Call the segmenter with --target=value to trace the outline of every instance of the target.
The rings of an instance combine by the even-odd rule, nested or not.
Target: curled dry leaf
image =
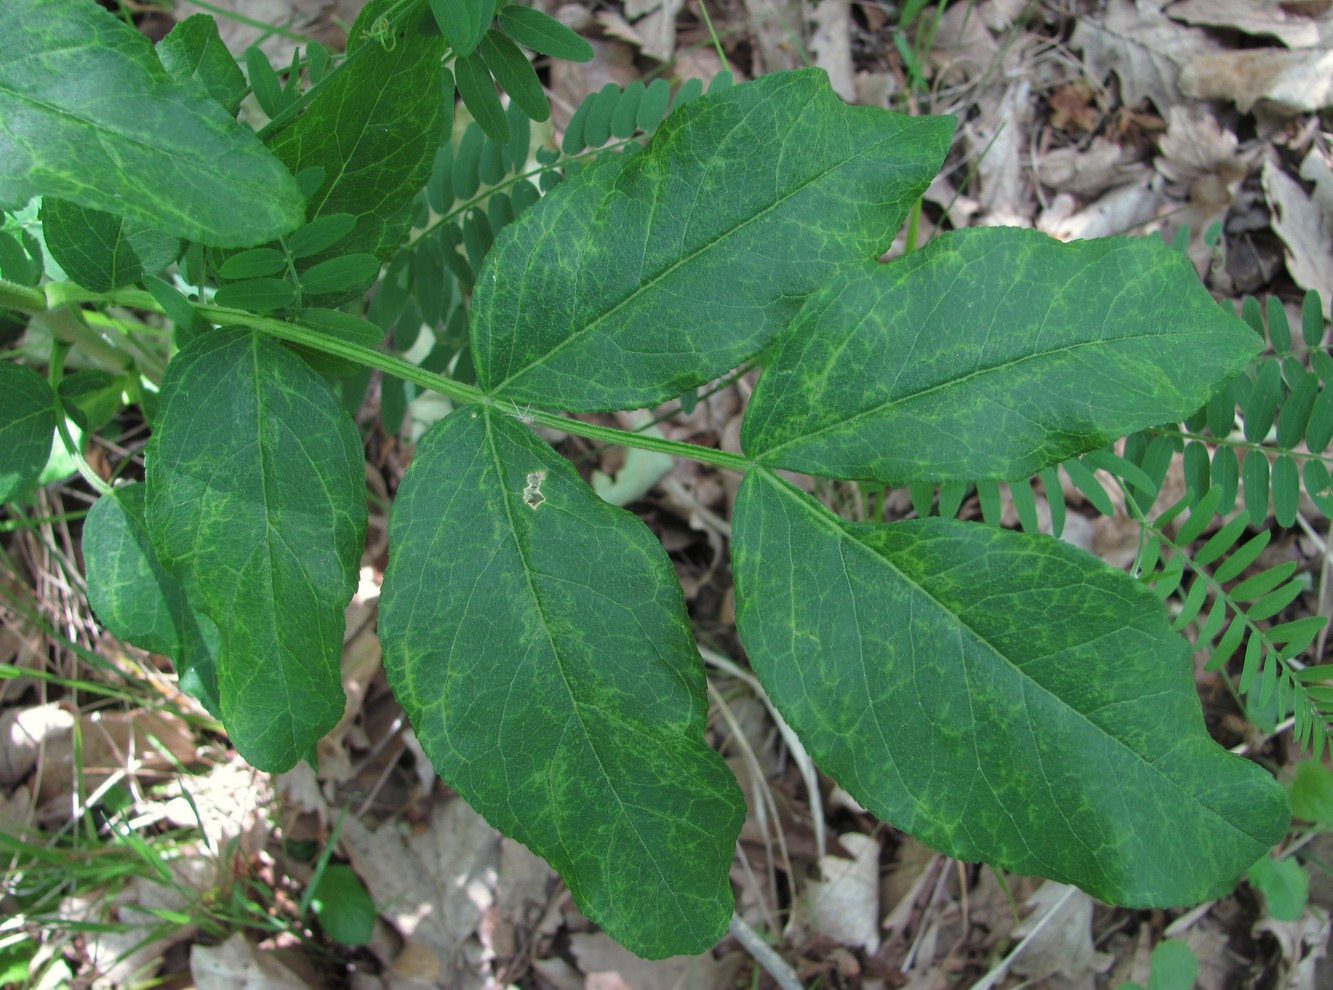
[[[1011,967],[1014,972],[1034,980],[1042,980],[1057,974],[1072,978],[1078,977],[1090,971],[1104,971],[1112,960],[1095,952],[1092,937],[1093,899],[1078,889],[1047,880],[1026,902],[1033,910],[1023,923],[1014,929],[1013,936],[1020,939],[1036,932],[1025,948],[1014,958]]]
[[[840,844],[853,855],[852,859],[830,855],[820,855],[818,862],[822,879],[812,883],[809,898],[813,925],[818,931],[844,945],[865,948],[872,956],[879,948],[879,843],[870,836],[860,833],[848,833],[839,837]]]
[[[676,19],[686,0],[625,0],[625,14],[634,25],[636,31],[644,41],[642,50],[644,54],[663,62],[670,61],[676,49]]]
[[[834,91],[845,101],[852,102],[856,97],[856,89],[851,57],[850,5],[844,0],[820,0],[811,13],[811,34],[808,45],[813,56],[814,64],[827,72]]]
[[[1289,48],[1314,47],[1333,34],[1333,20],[1326,14],[1317,19],[1289,12],[1284,5],[1274,2],[1260,3],[1253,0],[1179,0],[1167,9],[1168,16],[1197,26],[1234,28],[1250,36],[1264,36],[1276,38]]]
[[[1294,281],[1302,288],[1318,291],[1323,299],[1333,298],[1333,240],[1330,236],[1333,218],[1325,214],[1298,183],[1289,177],[1271,160],[1266,160],[1261,173],[1263,186],[1272,211],[1272,226],[1285,245],[1288,271]]]
[[[1181,93],[1191,98],[1231,100],[1242,112],[1247,112],[1262,100],[1278,114],[1289,115],[1316,111],[1333,103],[1333,51],[1320,49],[1305,51],[1289,51],[1278,49],[1257,49],[1206,54],[1193,59],[1182,69],[1178,82]]]
[[[1155,218],[1165,199],[1155,183],[1151,183],[1123,186],[1107,194],[1082,210],[1076,210],[1074,199],[1066,194],[1058,195],[1049,208],[1043,211],[1037,221],[1037,229],[1065,241],[1119,235],[1140,227]]]
[[[1037,158],[1034,162],[1039,182],[1055,191],[1071,193],[1080,197],[1094,197],[1116,186],[1141,183],[1150,171],[1148,166],[1136,160],[1134,152],[1119,143],[1103,137],[1097,137],[1086,150],[1071,145],[1048,152]]]
[[[73,715],[56,704],[48,703],[25,708],[13,708],[0,715],[0,786],[10,788],[22,781],[36,766],[40,750],[51,740],[72,730],[75,720]]]
[[[969,157],[977,158],[978,199],[981,209],[979,223],[983,225],[1031,226],[1031,213],[1021,159],[1032,117],[1032,83],[1024,77],[1009,81],[1001,100],[976,121],[965,125],[963,131],[967,144]]]

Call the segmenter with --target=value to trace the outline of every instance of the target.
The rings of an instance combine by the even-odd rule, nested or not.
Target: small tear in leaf
[[[546,471],[536,471],[527,474],[525,487],[523,491],[523,498],[526,504],[534,511],[546,500],[541,490],[541,485],[546,476]]]

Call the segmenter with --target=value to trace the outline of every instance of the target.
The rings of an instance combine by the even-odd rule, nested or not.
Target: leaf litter
[[[363,587],[350,609],[344,663],[347,716],[320,745],[318,773],[305,766],[271,781],[205,740],[197,710],[135,709],[106,715],[26,686],[0,693],[0,814],[10,835],[31,836],[57,825],[91,788],[126,786],[132,812],[197,836],[154,875],[61,900],[65,918],[152,911],[191,918],[217,892],[268,889],[278,927],[182,925],[140,947],[145,929],[91,935],[56,947],[54,972],[100,973],[101,986],[127,985],[137,972],[191,973],[197,987],[544,987],[631,990],[773,984],[732,939],[699,959],[647,963],[626,953],[579,915],[556,874],[519,844],[500,836],[438,782],[384,688],[373,621],[383,542],[364,559]],[[842,95],[960,116],[956,155],[926,197],[923,238],[940,222],[1034,226],[1063,239],[1129,232],[1172,236],[1188,227],[1187,252],[1211,287],[1224,294],[1312,288],[1333,299],[1333,190],[1327,108],[1333,100],[1333,12],[1327,3],[1224,0],[1111,0],[1104,4],[950,3],[925,54],[930,86],[915,92],[885,8],[869,3],[746,0],[709,7],[727,62],[738,78],[812,62],[826,68]],[[732,872],[741,916],[771,940],[805,984],[847,987],[1105,987],[1129,978],[1148,986],[1150,952],[1167,935],[1186,940],[1200,960],[1199,986],[1209,990],[1266,972],[1283,988],[1327,987],[1328,891],[1296,922],[1268,918],[1250,890],[1186,914],[1110,909],[1064,887],[950,862],[874,819],[829,788],[812,796],[800,763],[750,682],[716,670],[711,734],[744,784],[750,811]],[[618,500],[633,504],[670,548],[704,642],[736,656],[724,545],[735,480],[696,466],[630,462],[584,448]],[[587,67],[556,63],[550,73],[557,132],[587,92],[651,75],[709,78],[722,68],[693,2],[629,0],[623,3],[545,5],[590,38],[598,55]],[[313,864],[287,855],[290,843],[327,844],[364,882],[380,914],[369,946],[356,952],[330,945],[296,909]],[[664,436],[737,448],[737,427],[753,378],[744,378],[657,426]],[[1135,528],[1122,513],[1069,527],[1115,563],[1132,559]],[[333,24],[334,4],[262,0],[268,6],[231,8],[280,22]],[[30,667],[44,661],[7,619],[0,644]],[[822,493],[862,519],[871,513],[861,493]],[[905,515],[911,504],[896,492],[877,507],[881,518]],[[405,452],[391,452],[382,469],[391,492]],[[84,744],[79,782],[70,740],[76,729]],[[920,41],[924,19],[901,30],[908,45]]]

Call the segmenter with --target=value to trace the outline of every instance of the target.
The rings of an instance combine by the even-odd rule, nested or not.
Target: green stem
[[[30,315],[44,311],[48,308],[46,297],[40,288],[25,286],[0,278],[0,309],[13,309]]]
[[[742,473],[752,465],[745,456],[702,446],[588,423],[537,409],[521,409],[507,400],[493,398],[477,388],[428,371],[399,357],[333,338],[320,331],[241,310],[200,304],[196,308],[205,320],[224,326],[244,326],[277,338],[379,370],[464,404],[475,403],[491,406],[526,423],[544,426],[598,441],[686,458]],[[128,289],[97,295],[66,282],[48,288],[48,298],[57,297],[66,302],[96,299],[159,312],[160,308],[150,294],[142,290]]]
[[[506,400],[493,398],[477,388],[428,371],[401,358],[330,337],[324,333],[291,323],[215,306],[198,306],[198,310],[204,318],[221,325],[246,326],[278,338],[371,367],[463,403],[479,403],[506,412],[526,423],[544,426],[594,440],[687,458],[743,473],[750,465],[748,460],[740,455],[701,446],[588,423],[537,409],[521,409]]]

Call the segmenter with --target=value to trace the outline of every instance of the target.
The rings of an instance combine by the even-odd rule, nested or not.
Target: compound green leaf
[[[89,603],[104,626],[120,639],[149,651],[170,657],[176,665],[182,689],[202,702],[211,713],[220,714],[216,682],[217,627],[191,607],[181,584],[160,564],[148,534],[145,512],[145,485],[137,483],[121,487],[95,503],[85,519],[82,540]]]
[[[146,463],[148,529],[160,562],[181,582],[192,606],[213,620],[221,632],[216,674],[222,718],[239,753],[254,766],[277,772],[292,767],[341,716],[345,705],[340,679],[344,610],[354,590],[367,517],[363,455],[356,427],[325,382],[306,363],[281,346],[246,330],[228,329],[208,332],[184,347],[167,367],[153,442]]]
[[[25,492],[37,482],[50,455],[57,422],[55,394],[46,380],[30,368],[9,361],[0,362],[0,504]]]
[[[540,11],[517,3],[505,4],[499,15],[499,25],[513,40],[533,50],[553,57],[575,62],[587,62],[595,56],[590,44],[559,21]]]
[[[669,116],[646,150],[604,156],[565,181],[501,232],[476,283],[472,333],[478,380],[491,393],[520,403],[534,401],[571,410],[637,408],[666,400],[726,372],[765,347],[796,313],[804,296],[825,282],[841,265],[872,260],[888,246],[907,209],[933,177],[949,144],[953,121],[937,117],[910,117],[840,103],[820,69],[775,74],[697,100]]]
[[[869,479],[895,485],[916,481],[995,479],[1015,480],[1154,424],[1177,421],[1195,410],[1262,346],[1241,322],[1223,312],[1204,289],[1187,260],[1152,238],[1117,238],[1064,244],[1032,230],[978,227],[941,236],[916,253],[887,265],[867,264],[850,269],[811,297],[757,386],[743,423],[742,446],[766,465],[833,477]]]
[[[440,95],[441,60],[445,44],[442,35],[422,35],[414,22],[399,27],[388,37],[373,33],[374,23],[392,6],[395,0],[374,0],[363,9],[351,31],[347,61],[320,86],[302,114],[270,140],[272,151],[295,173],[314,167],[323,168],[325,177],[308,202],[307,222],[335,214],[349,214],[356,219],[355,229],[335,243],[335,254],[368,253],[384,261],[399,247],[411,224],[411,200],[429,177],[443,119]],[[303,270],[331,257],[328,251],[303,255],[299,267]],[[335,300],[326,296],[315,303],[330,306]]]
[[[216,22],[212,16],[199,12],[178,23],[155,47],[163,66],[171,77],[179,81],[194,79],[202,84],[210,96],[234,117],[247,91],[247,80],[219,35]]]
[[[950,855],[1073,883],[1114,904],[1163,906],[1197,902],[1227,893],[1246,868],[1283,836],[1290,817],[1283,790],[1264,770],[1216,746],[1205,732],[1187,644],[1172,633],[1153,593],[1126,575],[1053,538],[934,518],[891,524],[849,524],[765,469],[755,469],[743,481],[735,509],[733,548],[739,630],[755,672],[818,764],[872,812]]]
[[[729,769],[703,740],[707,709],[702,663],[695,648],[678,581],[661,545],[638,518],[599,499],[570,465],[515,420],[491,410],[465,406],[427,432],[397,494],[390,523],[390,554],[379,614],[386,672],[437,772],[495,826],[545,857],[563,874],[580,909],[633,951],[649,958],[704,951],[726,932],[733,907],[728,872],[745,806]]]
[[[0,205],[17,208],[36,195],[57,196],[93,209],[128,217],[180,237],[222,247],[247,246],[282,235],[302,222],[302,198],[293,178],[254,136],[193,81],[178,82],[165,71],[145,36],[88,0],[8,0],[0,6],[0,162]]]

